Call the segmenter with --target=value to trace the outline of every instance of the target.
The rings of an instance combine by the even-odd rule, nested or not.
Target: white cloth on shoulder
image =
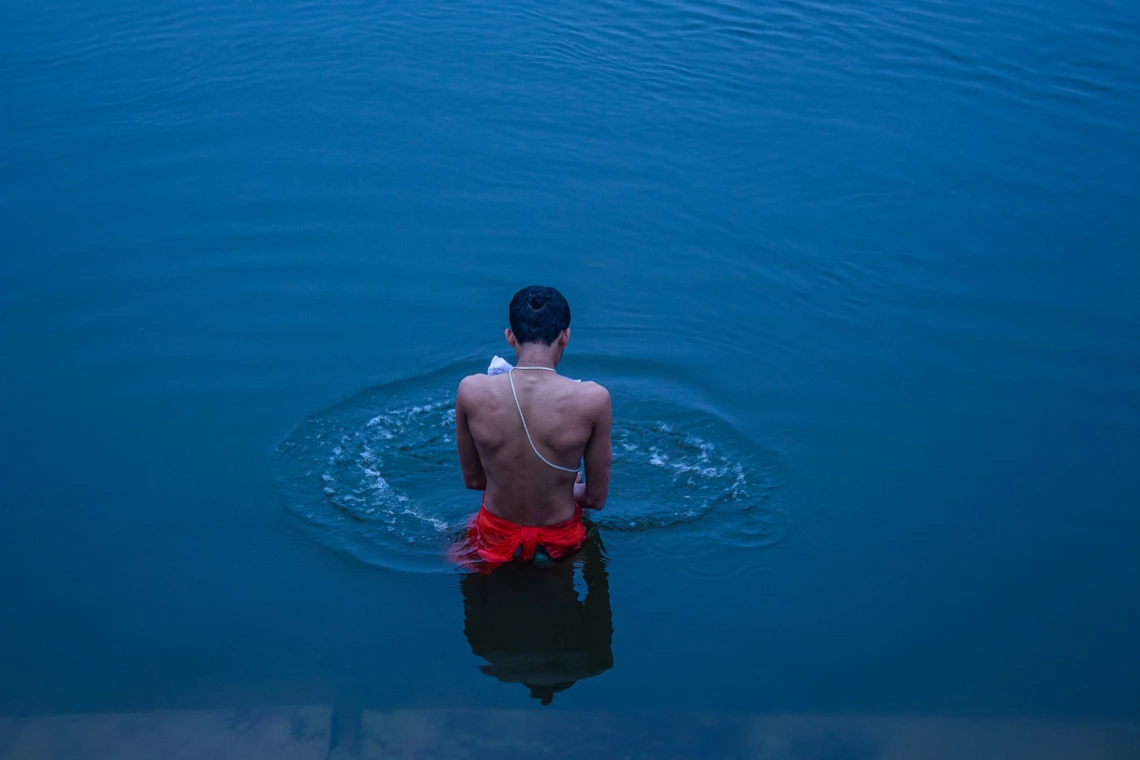
[[[486,373],[489,375],[494,375],[503,374],[510,371],[512,369],[512,365],[500,356],[495,355],[492,359]]]
[[[504,374],[510,371],[514,367],[506,360],[498,355],[494,355],[486,371],[486,375],[495,375]],[[581,382],[581,380],[574,380],[574,382]]]

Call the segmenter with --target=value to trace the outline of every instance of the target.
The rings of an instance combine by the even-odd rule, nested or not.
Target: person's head
[[[517,350],[528,344],[537,344],[553,348],[559,356],[569,340],[571,315],[567,301],[556,288],[533,285],[524,288],[515,293],[509,305],[509,329],[505,332],[508,343]]]

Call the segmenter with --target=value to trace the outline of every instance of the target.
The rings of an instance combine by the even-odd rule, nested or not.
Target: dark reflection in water
[[[596,526],[592,526],[582,551],[573,559],[530,564],[512,563],[486,573],[469,573],[459,580],[464,602],[464,632],[474,654],[488,661],[479,670],[505,683],[519,683],[529,688],[531,696],[549,706],[555,694],[573,686],[577,681],[601,675],[613,666],[612,641],[613,630],[608,577],[603,543]],[[580,566],[586,587],[584,599],[575,587],[575,568]]]

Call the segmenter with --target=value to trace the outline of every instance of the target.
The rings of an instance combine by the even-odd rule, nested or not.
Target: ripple
[[[367,389],[301,422],[271,453],[270,476],[288,508],[323,544],[373,566],[416,572],[446,571],[445,549],[460,534],[478,504],[478,496],[464,489],[454,450],[453,390],[463,376],[480,369],[480,364],[465,364]],[[567,374],[587,376],[606,385],[614,400],[614,467],[608,508],[589,517],[610,536],[610,547],[634,555],[653,552],[682,559],[706,544],[756,548],[774,544],[785,535],[785,512],[777,506],[783,462],[772,452],[755,445],[714,412],[691,384],[654,364],[615,359],[579,358],[567,364]]]
[[[788,568],[777,565],[761,565],[750,569],[745,574],[746,593],[755,598],[763,600],[778,600],[790,598],[797,593],[797,585],[796,576]]]

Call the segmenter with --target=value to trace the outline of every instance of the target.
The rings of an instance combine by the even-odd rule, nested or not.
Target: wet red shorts
[[[465,554],[468,559],[475,559],[475,555],[484,562],[499,564],[511,561],[517,557],[524,560],[533,560],[540,546],[551,559],[563,558],[579,551],[586,538],[586,531],[582,521],[582,509],[576,506],[575,515],[567,521],[549,526],[522,526],[490,513],[483,505],[468,526],[466,551],[460,551],[458,558]]]

